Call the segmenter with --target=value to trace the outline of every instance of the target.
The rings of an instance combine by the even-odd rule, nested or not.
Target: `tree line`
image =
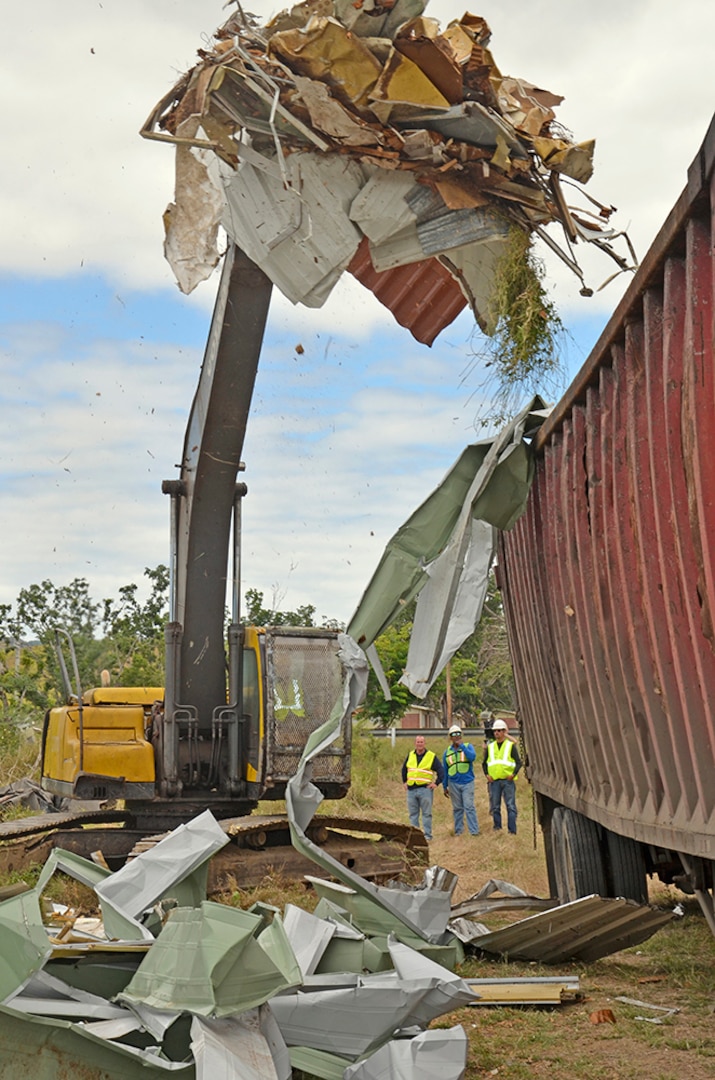
[[[63,702],[64,694],[55,647],[55,628],[64,629],[73,639],[81,683],[86,689],[100,684],[100,673],[106,669],[114,686],[162,686],[164,681],[164,627],[168,618],[169,571],[165,565],[144,569],[149,594],[142,600],[137,583],[121,586],[116,597],[95,601],[86,578],[76,578],[68,584],[58,586],[48,579],[21,590],[14,604],[0,604],[0,719],[14,725],[39,724],[46,709]],[[483,711],[514,708],[514,692],[503,611],[498,590],[492,576],[480,624],[451,661],[451,714],[466,723]],[[408,605],[400,618],[375,643],[392,692],[392,701],[385,700],[373,673],[370,677],[363,714],[383,724],[393,724],[416,700],[398,681],[405,667],[415,605]],[[316,608],[308,603],[292,611],[274,609],[259,589],[249,589],[245,595],[244,621],[251,625],[321,626],[339,630],[344,626],[327,616],[316,622]],[[446,714],[446,679],[443,672],[422,704]]]

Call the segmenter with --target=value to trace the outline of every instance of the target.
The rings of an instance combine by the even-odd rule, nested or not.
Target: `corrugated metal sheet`
[[[371,291],[382,304],[390,310],[398,323],[410,331],[417,341],[430,346],[441,331],[452,323],[467,302],[458,284],[450,272],[434,258],[378,272],[372,266],[367,239],[363,239],[348,268],[358,281]]]
[[[715,370],[713,366],[713,202],[714,122],[688,174],[688,183],[585,366],[536,438],[537,471],[526,514],[500,542],[501,578],[532,780],[537,791],[638,840],[712,859],[715,854],[715,633],[715,567],[711,545],[715,534]]]
[[[673,917],[671,912],[661,911],[621,898],[613,899],[592,895],[569,903],[520,921],[510,926],[473,939],[471,944],[483,952],[507,955],[511,958],[535,961],[552,964],[573,960],[589,962],[644,942]]]

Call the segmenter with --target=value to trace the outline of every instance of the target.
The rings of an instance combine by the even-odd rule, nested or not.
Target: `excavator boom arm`
[[[167,713],[177,706],[190,704],[197,711],[199,730],[209,728],[214,708],[225,702],[226,683],[224,629],[230,537],[235,488],[272,288],[271,280],[239,249],[231,245],[226,254],[201,371],[186,430],[179,483],[169,482],[164,489],[181,496],[172,500],[176,544],[172,556],[172,619],[173,660],[167,655]]]

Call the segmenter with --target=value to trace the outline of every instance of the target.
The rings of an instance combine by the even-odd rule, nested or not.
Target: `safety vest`
[[[412,750],[408,756],[406,765],[407,771],[407,782],[408,786],[423,786],[435,782],[435,775],[433,765],[435,758],[435,754],[427,749],[418,764],[416,751]]]
[[[469,772],[471,767],[471,763],[466,757],[464,749],[458,749],[451,746],[447,749],[445,758],[447,767],[448,776],[454,776],[458,774],[464,774]]]
[[[513,778],[515,765],[512,755],[513,742],[506,736],[501,745],[495,740],[488,743],[487,766],[488,773],[491,778],[497,780]]]
[[[274,688],[274,715],[277,720],[285,720],[290,712],[297,717],[304,717],[305,713],[300,684],[297,679],[291,679],[276,684]]]

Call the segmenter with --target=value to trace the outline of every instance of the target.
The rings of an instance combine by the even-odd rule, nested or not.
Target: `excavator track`
[[[88,858],[100,856],[112,870],[157,844],[167,833],[148,835],[146,829],[137,828],[129,811],[110,810],[61,813],[0,823],[0,874],[20,873],[32,865],[44,863],[53,847],[60,847]],[[301,881],[306,874],[315,874],[316,866],[292,846],[287,816],[276,814],[221,819],[220,824],[230,838],[230,842],[212,858],[209,869],[209,892],[254,888],[268,877]],[[427,864],[428,846],[422,832],[408,825],[367,819],[318,814],[307,828],[308,837],[343,865],[368,880],[385,881]]]

